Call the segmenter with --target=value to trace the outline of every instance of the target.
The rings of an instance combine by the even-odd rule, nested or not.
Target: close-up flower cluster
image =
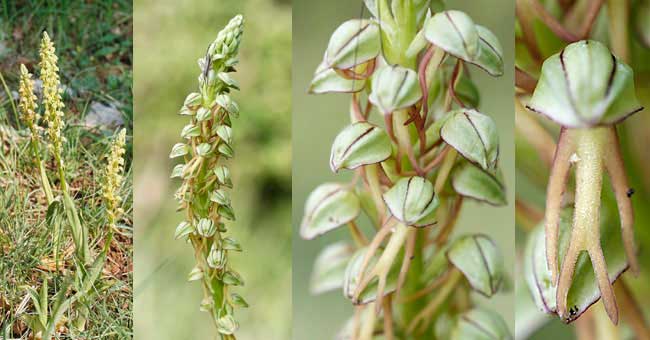
[[[430,8],[428,1],[382,1],[365,1],[372,18],[351,19],[340,25],[332,34],[322,62],[317,68],[309,90],[313,94],[350,93],[350,122],[335,138],[331,147],[330,167],[333,172],[354,171],[353,181],[325,183],[314,189],[305,203],[300,235],[308,241],[338,228],[349,228],[350,240],[342,240],[326,246],[319,255],[313,268],[311,290],[315,295],[339,288],[355,307],[355,313],[339,334],[339,339],[371,339],[380,334],[386,339],[425,338],[511,338],[511,332],[502,317],[476,301],[472,291],[489,298],[503,291],[508,277],[502,254],[487,230],[456,236],[457,222],[465,200],[474,200],[496,206],[506,205],[506,191],[499,166],[499,138],[496,124],[491,116],[479,110],[479,91],[468,73],[472,67],[493,77],[502,76],[504,66],[501,46],[496,36],[487,28],[477,24],[464,12]]]

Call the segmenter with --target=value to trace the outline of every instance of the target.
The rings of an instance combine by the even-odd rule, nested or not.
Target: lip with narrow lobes
[[[575,315],[575,309],[567,307],[567,297],[572,284],[578,258],[582,251],[588,252],[607,314],[615,325],[618,321],[618,309],[601,244],[600,221],[602,183],[606,171],[616,198],[619,213],[623,244],[630,269],[636,275],[639,269],[634,242],[633,222],[634,218],[629,187],[615,124],[643,109],[636,100],[632,70],[612,54],[606,46],[600,42],[587,40],[573,43],[544,62],[540,79],[527,108],[532,111],[544,115],[562,125],[547,187],[545,218],[545,234],[547,266],[551,273],[552,283],[556,287],[557,313],[564,320],[571,320]],[[575,207],[569,244],[563,260],[558,260],[559,226],[563,196],[572,167],[575,168]]]

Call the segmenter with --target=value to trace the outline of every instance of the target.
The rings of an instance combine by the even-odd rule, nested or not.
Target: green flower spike
[[[600,213],[603,170],[608,172],[618,204],[623,243],[627,260],[633,273],[638,273],[638,265],[634,243],[632,203],[615,125],[631,115],[642,110],[635,94],[632,69],[614,55],[600,42],[588,40],[570,44],[558,54],[552,56],[544,62],[541,77],[528,106],[530,110],[541,114],[559,123],[563,127],[557,147],[548,185],[545,216],[546,258],[553,285],[557,284],[557,312],[562,319],[572,319],[567,304],[567,296],[572,285],[576,265],[581,251],[587,251],[591,260],[605,308],[613,323],[618,323],[618,310],[601,243]],[[569,245],[560,267],[558,260],[559,226],[562,197],[572,164],[576,170],[575,210]]]
[[[200,281],[205,295],[200,308],[211,315],[221,340],[233,340],[239,325],[234,318],[235,307],[249,306],[242,297],[230,291],[244,282],[228,260],[231,251],[240,252],[242,248],[237,241],[226,236],[225,220],[234,221],[235,216],[227,189],[233,186],[229,169],[222,164],[223,160],[234,156],[231,120],[239,115],[239,107],[230,96],[231,92],[240,88],[230,73],[234,72],[243,30],[243,17],[239,15],[234,17],[209,46],[206,55],[199,59],[199,91],[188,94],[179,113],[191,120],[180,133],[185,142],[174,145],[170,154],[171,159],[182,159],[183,163],[176,165],[172,173],[172,178],[181,178],[184,182],[176,193],[180,208],[186,211],[187,220],[176,227],[175,238],[189,241],[197,255],[197,264],[189,276],[190,281]]]

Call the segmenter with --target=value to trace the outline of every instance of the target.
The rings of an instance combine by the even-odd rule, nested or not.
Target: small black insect
[[[573,317],[578,313],[578,309],[577,306],[574,306],[569,309],[570,315],[572,317]]]
[[[629,188],[627,192],[627,196],[628,198],[632,196],[635,192],[636,191],[632,188]]]

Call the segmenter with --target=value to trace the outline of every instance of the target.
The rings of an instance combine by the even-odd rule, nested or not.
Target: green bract
[[[437,47],[458,58],[478,66],[493,76],[499,76],[503,74],[503,66],[502,49],[498,40],[491,31],[482,26],[476,25],[468,15],[463,12],[451,10],[437,13],[429,20],[425,26],[424,31],[426,39]]]
[[[326,53],[325,61],[330,67],[340,69],[347,69],[375,58],[380,53],[380,48],[379,29],[375,23],[369,20],[359,19],[353,19],[345,22],[338,27],[332,35]]]
[[[351,188],[343,184],[333,183],[326,183],[318,187],[310,194],[305,206],[304,216],[301,225],[300,233],[303,238],[308,239],[312,239],[318,236],[343,225],[356,218],[360,212],[360,204],[357,197]]]
[[[501,254],[495,243],[488,237],[484,235],[469,235],[456,239],[447,252],[447,256],[450,262],[459,270],[463,273],[473,289],[482,294],[489,297],[495,294],[500,288],[503,282],[504,268],[503,259]]]
[[[527,106],[530,110],[542,114],[563,126],[573,128],[586,128],[601,125],[613,125],[642,109],[635,95],[634,77],[632,69],[611,53],[605,45],[599,42],[591,40],[584,40],[569,45],[560,52],[547,59],[542,66],[542,73],[532,98]]]
[[[408,178],[403,178],[396,182],[394,186],[382,196],[388,208],[393,216],[407,225],[419,227],[427,226],[435,223],[433,213],[440,203],[434,192],[433,184],[426,179],[421,177],[410,177]]]
[[[386,66],[377,70],[372,78],[372,92],[368,99],[384,114],[389,114],[399,109],[403,109],[413,105],[421,99],[422,93],[418,83],[418,77],[415,71],[399,66]]]
[[[378,163],[386,159],[391,155],[392,149],[390,139],[385,131],[376,126],[366,122],[358,122],[348,126],[337,135],[332,146],[330,158],[330,168],[335,172],[342,168],[349,169],[354,169],[363,165]]]
[[[468,160],[487,170],[495,169],[499,153],[498,136],[495,124],[491,117],[472,109],[460,109],[452,112],[450,117],[446,120],[440,131],[441,138],[448,144],[453,147]]]

